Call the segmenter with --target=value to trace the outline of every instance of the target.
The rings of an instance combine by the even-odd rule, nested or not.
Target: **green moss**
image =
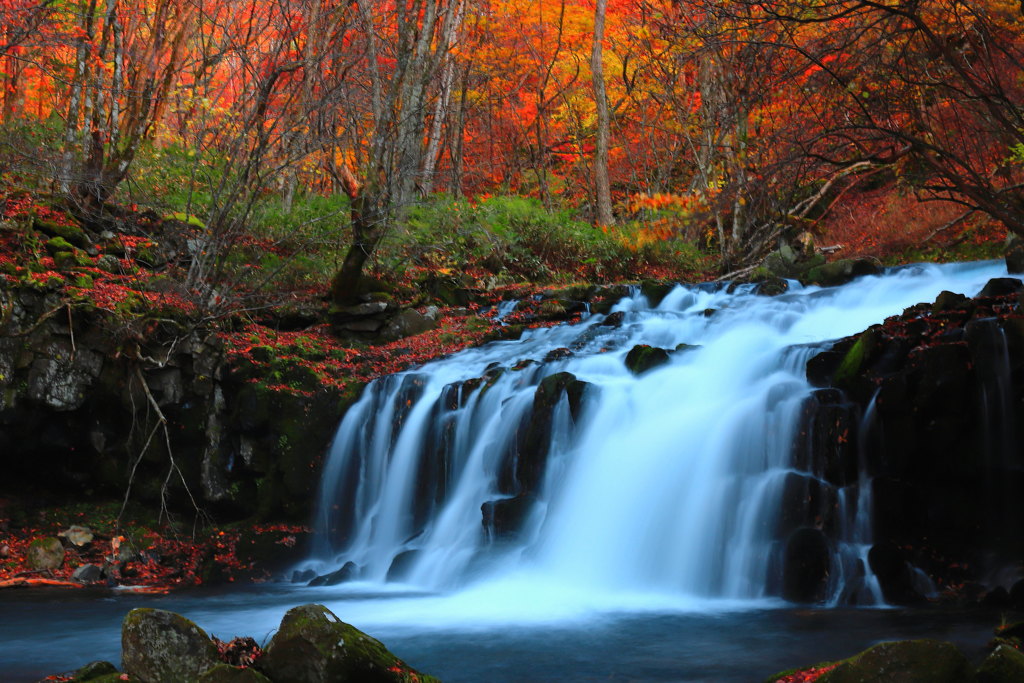
[[[51,236],[61,238],[73,245],[80,248],[85,248],[89,246],[90,242],[89,238],[81,228],[76,226],[59,224],[52,221],[37,218],[34,219],[34,228],[39,231]]]
[[[75,247],[64,238],[59,236],[49,239],[45,244],[46,250],[52,255],[62,252],[74,252]]]
[[[864,331],[846,354],[836,370],[833,381],[838,386],[846,385],[860,373],[866,361],[874,350],[879,340],[879,331],[874,327]]]

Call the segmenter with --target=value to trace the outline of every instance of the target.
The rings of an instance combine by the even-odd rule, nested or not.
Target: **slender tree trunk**
[[[603,45],[607,0],[597,0],[595,16],[591,62],[592,78],[597,114],[596,142],[593,171],[596,199],[596,224],[603,226],[613,224],[613,218],[608,163],[610,135],[610,117],[603,70]]]

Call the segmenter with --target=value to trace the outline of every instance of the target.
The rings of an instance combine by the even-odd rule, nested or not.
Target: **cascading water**
[[[586,602],[597,596],[653,595],[745,600],[777,595],[782,551],[780,503],[793,474],[813,480],[814,472],[800,471],[792,455],[803,404],[812,391],[804,376],[806,361],[832,340],[855,333],[945,289],[974,295],[988,279],[1006,274],[1002,263],[909,267],[835,288],[794,288],[779,297],[762,297],[743,287],[730,295],[723,287],[678,287],[654,308],[639,293],[620,302],[609,316],[593,315],[579,324],[529,331],[517,342],[496,342],[373,383],[343,420],[324,470],[317,525],[319,544],[305,568],[324,574],[345,566],[347,577],[376,584],[392,579],[436,593],[522,577],[515,585],[527,592],[551,586],[551,595],[573,595]],[[838,533],[834,562],[852,576],[868,545],[866,481],[840,491],[846,527]],[[638,344],[668,350],[666,362],[636,375],[626,367],[626,356]],[[860,600],[878,598],[868,579]],[[846,586],[832,585],[835,600]]]

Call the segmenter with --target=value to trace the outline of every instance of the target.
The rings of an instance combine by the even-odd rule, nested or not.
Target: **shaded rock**
[[[404,337],[417,335],[434,329],[439,325],[436,307],[430,307],[434,309],[424,314],[412,309],[407,309],[402,311],[388,322],[382,333],[386,339],[398,339]]]
[[[769,275],[756,284],[755,294],[762,296],[776,296],[787,292],[789,288],[789,281],[776,275]]]
[[[73,681],[80,681],[84,682],[94,680],[104,676],[116,675],[120,673],[112,663],[105,661],[94,661],[76,670],[73,677]]]
[[[786,543],[783,558],[783,585],[782,598],[793,602],[808,603],[819,602],[825,599],[831,561],[831,553],[828,539],[821,530],[810,528],[802,528],[792,533]]]
[[[676,283],[665,282],[661,282],[653,280],[644,280],[640,286],[641,294],[647,299],[649,304],[652,308],[658,306],[665,297],[676,287]]]
[[[308,586],[328,586],[337,585],[355,579],[358,574],[358,567],[352,561],[345,563],[340,569],[325,575],[319,576],[309,581]]]
[[[888,683],[962,683],[971,679],[971,672],[967,659],[950,643],[933,640],[883,642],[841,662],[838,666],[817,679],[817,683],[865,683],[871,681],[884,681]]]
[[[976,677],[977,683],[1016,683],[1024,680],[1024,653],[1007,644],[1000,644],[982,663],[977,672]]]
[[[550,351],[546,354],[543,360],[546,363],[554,362],[560,360],[572,357],[574,354],[569,348],[561,347],[562,348],[557,348]]]
[[[402,581],[407,577],[411,569],[422,552],[416,548],[399,553],[392,561],[386,576],[386,581]]]
[[[1005,247],[1005,259],[1008,271],[1010,274],[1024,273],[1024,239],[1012,232],[1008,232]]]
[[[59,538],[52,538],[37,539],[31,543],[26,554],[26,564],[29,569],[39,571],[58,569],[63,563],[65,555],[65,550]]]
[[[622,323],[623,323],[625,314],[621,311],[617,311],[607,315],[607,317],[598,325],[605,327],[611,327],[616,328],[621,327]]]
[[[73,573],[71,579],[77,582],[85,584],[90,584],[99,582],[103,580],[103,571],[101,567],[93,564],[86,564],[77,568]]]
[[[641,344],[633,347],[628,353],[625,359],[625,365],[632,373],[637,375],[642,374],[658,366],[668,363],[670,359],[670,355],[668,351],[662,348],[654,347],[645,344]]]
[[[1008,608],[1011,604],[1011,598],[1009,593],[1003,586],[998,586],[986,593],[980,602],[983,607],[994,608]]]
[[[1020,279],[1014,278],[992,278],[986,284],[977,297],[994,297],[1011,295],[1019,292],[1024,288],[1024,284]]]
[[[962,294],[943,290],[937,297],[932,307],[933,312],[945,312],[955,310],[961,310],[972,305],[971,299]]]
[[[183,616],[167,611],[140,607],[129,612],[122,625],[122,669],[128,674],[148,683],[176,683],[198,679],[201,674],[219,663],[217,649],[204,630]]]
[[[359,683],[436,682],[435,678],[418,673],[388,651],[383,644],[348,624],[341,621],[323,605],[310,604],[293,608],[287,612],[259,663],[260,670],[271,680],[293,683]]]
[[[271,683],[268,678],[256,670],[252,668],[235,667],[225,663],[220,663],[202,674],[197,680],[197,683]]]

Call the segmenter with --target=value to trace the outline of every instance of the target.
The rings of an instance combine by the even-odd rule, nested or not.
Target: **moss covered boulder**
[[[122,625],[122,670],[134,678],[149,683],[175,683],[198,680],[199,676],[219,663],[217,649],[203,629],[181,615],[166,611],[148,608],[141,608],[130,611]]]
[[[637,375],[642,374],[659,366],[666,364],[670,359],[670,353],[665,349],[642,344],[633,347],[627,354],[625,361],[625,365],[632,373]]]
[[[874,646],[844,661],[817,679],[817,683],[864,683],[882,681],[889,683],[962,683],[973,679],[968,661],[952,643],[926,639],[922,640],[885,642]]]
[[[323,605],[310,604],[293,608],[286,613],[277,632],[267,647],[259,664],[261,670],[270,680],[294,683],[403,683],[417,681],[427,683],[438,680],[413,670],[387,650],[383,644],[341,620]]]
[[[976,680],[980,683],[1011,683],[1024,681],[1024,653],[1007,644],[1000,644],[982,663],[977,672]]]
[[[31,570],[42,571],[57,569],[63,564],[65,553],[63,546],[58,538],[49,537],[35,540],[30,544],[26,556],[26,564]]]

